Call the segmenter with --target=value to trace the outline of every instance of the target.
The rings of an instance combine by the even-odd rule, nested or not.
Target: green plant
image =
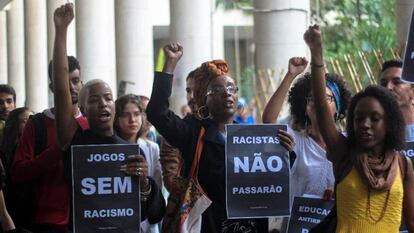
[[[395,36],[396,32],[394,9],[394,0],[311,0],[312,21],[319,24],[323,27],[324,39],[325,43],[324,46],[326,57],[331,57],[335,58],[347,53],[354,54],[358,51],[371,51],[374,49],[383,49],[395,47]]]

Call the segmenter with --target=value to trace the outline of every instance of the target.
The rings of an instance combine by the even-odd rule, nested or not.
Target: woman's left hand
[[[145,159],[142,155],[131,155],[127,157],[127,163],[121,166],[120,170],[129,175],[134,176],[139,176],[141,185],[143,190],[149,185],[147,175],[148,177],[148,165]]]
[[[320,49],[322,46],[322,38],[321,31],[318,25],[316,24],[312,26],[309,26],[308,30],[304,33],[304,39],[311,51],[315,49]]]
[[[280,141],[280,144],[286,148],[286,150],[290,152],[293,151],[295,144],[294,138],[288,133],[286,131],[282,130],[278,130],[278,137]]]

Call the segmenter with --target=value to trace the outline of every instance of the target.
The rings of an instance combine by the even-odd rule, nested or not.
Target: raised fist
[[[288,73],[293,75],[296,76],[303,72],[306,68],[308,64],[308,60],[304,57],[293,57],[289,59]]]
[[[314,24],[316,25],[311,26],[310,25],[308,29],[304,34],[304,39],[307,44],[312,51],[312,49],[321,48],[322,44],[322,39],[321,32],[318,25]]]
[[[168,60],[173,60],[177,61],[182,57],[183,53],[183,47],[177,42],[173,42],[175,43],[166,44],[168,45],[164,46],[164,52],[167,59]]]
[[[54,19],[55,27],[58,28],[67,28],[69,24],[70,24],[74,17],[73,3],[66,3],[66,4],[61,6],[55,10],[54,15]]]

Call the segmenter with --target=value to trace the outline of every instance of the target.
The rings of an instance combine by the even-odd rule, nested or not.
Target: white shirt
[[[159,161],[160,156],[159,155],[160,152],[158,144],[155,143],[151,141],[139,138],[138,140],[138,144],[145,154],[145,158],[147,162],[148,166],[148,176],[152,177],[161,189],[162,185],[162,174],[161,165]],[[159,231],[158,224],[151,224],[146,220],[142,222],[141,223],[141,232],[146,233],[158,233]]]
[[[291,199],[292,201],[294,196],[303,196],[304,194],[322,196],[325,190],[329,188],[333,189],[335,180],[334,177],[332,164],[326,157],[326,151],[315,142],[312,138],[301,132],[296,131],[288,127],[288,131],[294,138],[296,144],[295,145],[294,150],[297,156],[291,170]]]
[[[410,125],[406,125],[406,141],[414,141],[414,124],[408,124]]]

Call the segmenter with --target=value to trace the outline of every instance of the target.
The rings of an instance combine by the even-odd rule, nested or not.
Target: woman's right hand
[[[304,57],[293,57],[289,59],[288,71],[288,75],[289,74],[295,77],[303,72],[306,68],[308,64],[308,60]]]
[[[283,130],[278,130],[278,137],[280,141],[280,144],[285,147],[288,152],[294,151],[293,150],[295,146],[295,142],[293,137],[287,132]]]
[[[176,65],[182,56],[183,54],[183,47],[178,42],[175,42],[168,44],[163,48],[166,59],[163,70],[164,73],[173,74]]]

